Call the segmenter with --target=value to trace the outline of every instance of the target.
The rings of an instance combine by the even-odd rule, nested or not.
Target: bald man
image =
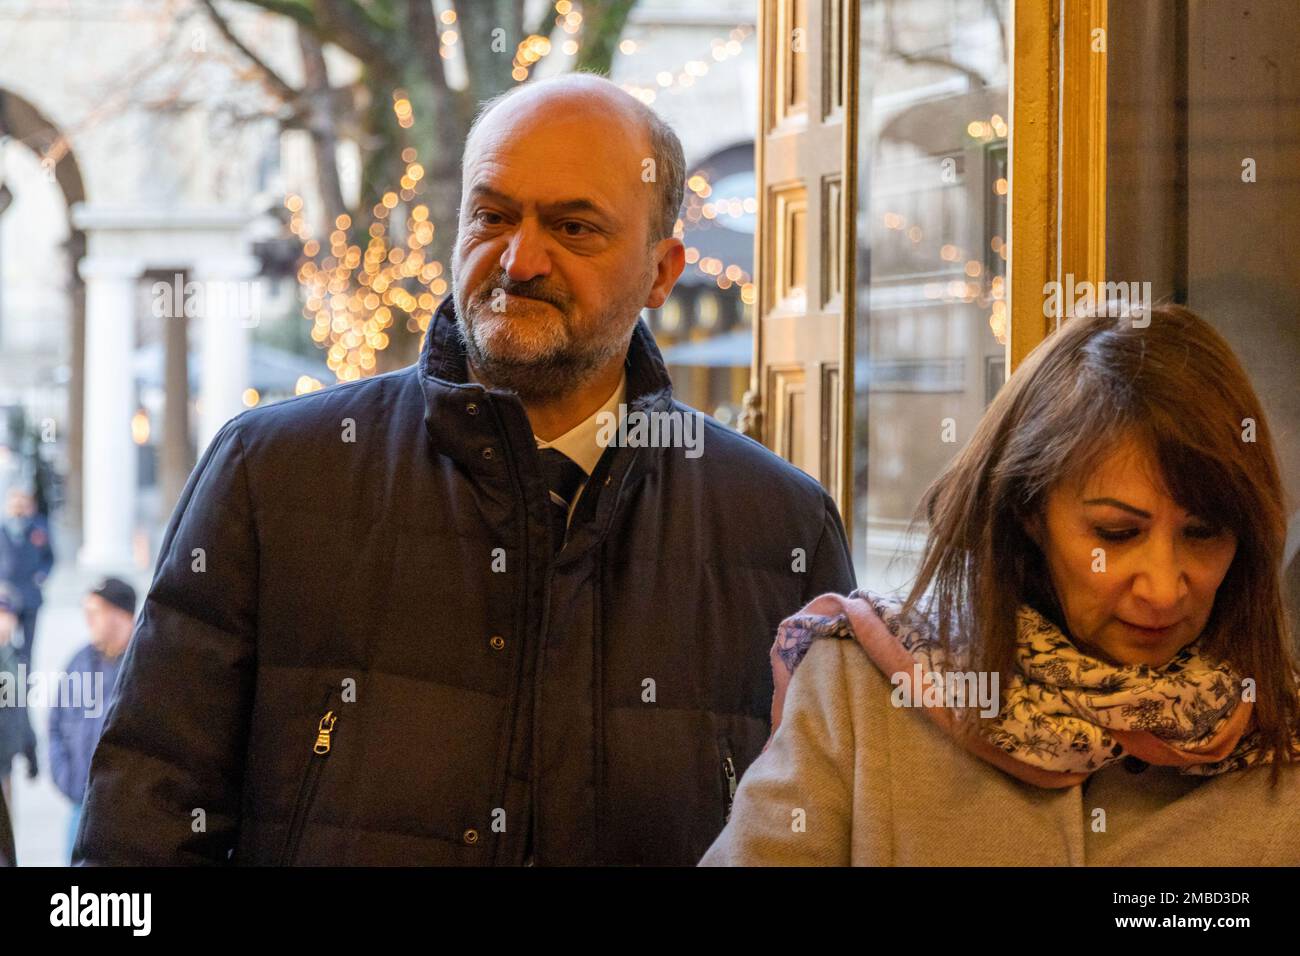
[[[757,444],[675,401],[662,358],[639,311],[663,305],[684,266],[684,246],[672,233],[682,199],[685,161],[676,135],[648,108],[604,78],[571,75],[521,86],[483,106],[467,139],[452,288],[432,319],[416,366],[244,412],[219,431],[196,468],[174,512],[92,767],[75,859],[111,864],[455,865],[694,864],[723,827],[737,782],[766,742],[772,690],[768,653],[779,621],[818,594],[855,586],[842,526],[832,501],[816,483]]]

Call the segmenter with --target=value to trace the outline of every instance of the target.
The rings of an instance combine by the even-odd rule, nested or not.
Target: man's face
[[[1152,455],[1130,440],[1116,449],[1096,472],[1069,486],[1063,485],[1049,494],[1044,521],[1032,532],[1039,540],[1070,632],[1080,645],[1122,664],[1163,665],[1201,634],[1212,612],[1215,595],[1233,560],[1237,543],[1234,533],[1215,524],[1213,515],[1189,515],[1163,489]]]
[[[642,181],[643,160],[650,156],[648,138],[635,122],[585,109],[562,109],[552,102],[532,107],[512,118],[490,114],[476,135],[467,167],[457,242],[452,257],[453,295],[473,370],[490,385],[515,391],[526,401],[552,401],[571,392],[626,353],[629,337],[642,308],[661,306],[681,270],[681,242],[672,238],[648,246],[654,184]]]
[[[14,490],[9,493],[6,500],[6,513],[12,517],[28,517],[34,510],[34,499],[24,491]]]
[[[83,607],[91,644],[102,653],[112,656],[122,653],[129,641],[133,625],[133,620],[131,615],[95,594],[91,594],[86,597]]]

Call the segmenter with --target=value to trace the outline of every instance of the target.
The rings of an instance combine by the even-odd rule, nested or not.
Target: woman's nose
[[[1175,606],[1188,594],[1187,579],[1178,550],[1172,541],[1152,539],[1145,551],[1133,584],[1134,595],[1154,609],[1167,609]]]

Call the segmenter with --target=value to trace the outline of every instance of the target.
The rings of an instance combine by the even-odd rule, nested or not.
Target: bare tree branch
[[[514,0],[460,0],[456,5],[458,23],[462,40],[461,46],[470,80],[470,89],[493,93],[510,87],[514,82],[511,75],[513,54],[517,45],[524,38],[520,34],[522,27]],[[499,53],[483,41],[499,28],[507,31],[507,48]]]
[[[216,10],[214,0],[199,0],[207,13],[209,18],[230,44],[234,46],[244,57],[250,61],[262,76],[272,94],[286,103],[294,103],[298,98],[299,92],[283,79],[246,45],[236,35],[226,19]]]
[[[280,14],[290,18],[300,25],[309,29],[316,29],[317,25],[311,9],[304,3],[297,0],[244,0],[271,12]]]
[[[538,35],[549,38],[556,26],[556,15],[553,4],[547,4],[541,9],[536,26],[526,35]],[[518,20],[522,25],[524,0],[518,0]]]
[[[346,209],[342,195],[337,158],[337,133],[335,121],[335,97],[329,79],[321,42],[313,32],[300,26],[296,31],[304,70],[304,97],[310,105],[306,125],[311,137],[319,191],[329,222],[334,222]]]
[[[637,0],[586,0],[583,6],[582,39],[574,65],[574,70],[596,72],[605,76],[609,75],[615,50],[628,18]]]
[[[431,3],[416,2],[408,5],[407,10],[408,33],[413,42],[413,47],[427,58],[435,58],[441,61],[439,34]]]
[[[315,32],[322,38],[343,48],[374,69],[391,77],[400,74],[400,65],[385,42],[386,36],[382,26],[374,21],[365,10],[349,0],[313,0],[313,10],[318,27]],[[252,0],[259,3],[263,0]]]

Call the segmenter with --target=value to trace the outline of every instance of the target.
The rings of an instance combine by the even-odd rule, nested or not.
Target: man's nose
[[[516,229],[502,254],[500,262],[501,267],[514,282],[526,282],[538,276],[549,275],[550,267],[549,255],[545,248],[546,236],[536,223],[526,217]]]
[[[1144,552],[1140,568],[1135,578],[1133,587],[1134,595],[1154,609],[1169,609],[1177,605],[1188,592],[1185,570],[1180,553],[1174,542],[1169,539],[1157,539],[1153,537]]]

